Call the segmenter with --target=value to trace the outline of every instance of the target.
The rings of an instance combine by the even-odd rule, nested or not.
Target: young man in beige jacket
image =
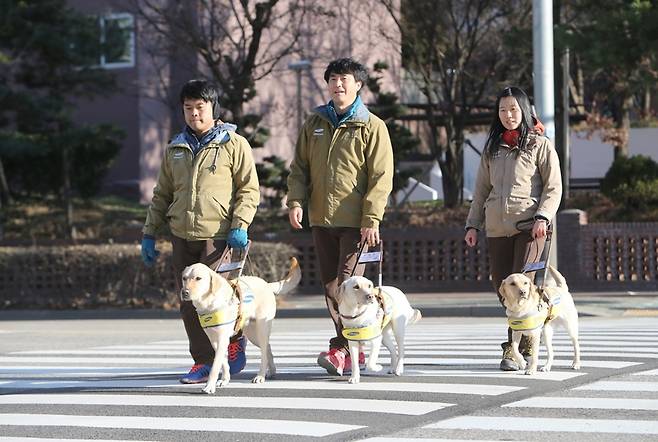
[[[346,339],[341,335],[342,328],[337,308],[336,291],[341,282],[349,276],[356,262],[359,243],[366,242],[370,247],[380,242],[379,227],[392,186],[393,171],[393,153],[390,138],[385,123],[366,108],[358,94],[367,79],[367,70],[363,65],[349,58],[343,58],[331,62],[323,74],[331,100],[328,104],[315,108],[304,124],[299,135],[289,177],[287,201],[290,223],[294,229],[302,229],[303,206],[308,205],[308,215],[324,288],[327,307],[336,329],[336,336],[330,340],[328,352],[321,352],[317,363],[333,375],[340,375],[352,369]],[[356,274],[363,274],[362,265]],[[363,363],[363,354],[358,359]]]
[[[143,229],[142,256],[145,265],[152,266],[160,253],[155,249],[155,235],[168,226],[172,236],[172,257],[178,291],[180,290],[182,270],[186,267],[199,261],[215,268],[227,244],[234,248],[244,248],[247,243],[247,230],[254,217],[260,198],[259,185],[250,146],[245,138],[235,133],[236,126],[219,121],[218,89],[206,80],[191,80],[184,85],[179,96],[186,124],[185,128],[170,141],[165,150],[152,201],[148,209],[146,221]],[[189,373],[179,380],[183,383],[205,383],[214,357],[214,349],[200,324],[192,301],[181,301],[180,310],[189,342],[189,348],[194,364]],[[231,375],[241,371],[246,363],[244,337],[236,337],[229,346],[229,362]]]

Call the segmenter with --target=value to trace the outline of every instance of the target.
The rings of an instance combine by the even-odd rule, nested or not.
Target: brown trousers
[[[502,296],[499,292],[500,285],[505,278],[511,274],[521,272],[526,264],[539,261],[545,245],[545,238],[533,239],[530,231],[524,231],[510,237],[487,237],[488,245],[490,269],[493,286],[501,304],[503,304]],[[534,272],[530,272],[526,274],[530,279],[534,280]],[[508,342],[511,342],[511,329],[508,328]]]
[[[226,246],[225,240],[213,240],[189,241],[173,236],[172,241],[172,258],[176,279],[177,292],[181,291],[181,278],[182,272],[187,266],[201,262],[213,268],[217,265]],[[191,301],[180,301],[180,311],[189,342],[189,350],[195,364],[212,364],[214,357],[214,350],[205,332],[200,324],[196,310]]]
[[[338,312],[337,288],[346,279],[350,277],[358,256],[359,245],[361,237],[359,228],[338,227],[332,228],[313,226],[312,233],[316,253],[320,266],[320,275],[324,288],[327,307],[336,330],[336,336],[329,340],[329,349],[335,348],[348,350],[348,342],[342,335],[342,326]],[[358,265],[354,275],[363,275],[366,265]],[[368,250],[366,245],[364,252]]]

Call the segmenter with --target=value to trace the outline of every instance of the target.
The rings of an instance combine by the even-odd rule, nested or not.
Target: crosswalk
[[[405,376],[397,377],[385,374],[363,375],[360,384],[348,384],[345,378],[332,377],[314,363],[318,352],[325,349],[329,331],[304,331],[302,340],[296,330],[274,331],[272,341],[278,376],[261,385],[250,382],[259,365],[259,350],[250,344],[247,368],[214,396],[200,394],[200,385],[182,385],[176,379],[190,367],[186,340],[170,339],[83,348],[60,349],[50,348],[0,353],[0,440],[176,440],[187,439],[226,440],[291,440],[324,437],[340,440],[390,441],[395,440],[555,440],[556,434],[600,433],[603,439],[658,440],[658,369],[654,367],[658,353],[658,324],[649,321],[609,323],[581,321],[582,370],[569,370],[572,355],[569,339],[564,333],[555,334],[556,357],[553,372],[532,375],[499,372],[500,338],[488,324],[470,321],[445,323],[436,318],[427,318],[408,331]],[[391,358],[383,348],[380,362],[385,366]]]

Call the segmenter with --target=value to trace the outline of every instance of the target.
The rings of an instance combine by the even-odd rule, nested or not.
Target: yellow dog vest
[[[229,308],[225,308],[210,313],[198,315],[200,323],[203,328],[207,328],[229,324],[235,322],[237,318],[237,309],[233,311],[230,311]]]
[[[246,316],[239,313],[241,310],[238,306],[234,311],[230,311],[233,306],[229,306],[222,309],[205,314],[199,314],[198,316],[202,328],[207,328],[229,324],[238,321],[235,328],[234,328],[236,332],[241,331],[246,321]],[[254,296],[253,292],[247,284],[240,281],[237,283],[232,283],[233,287],[239,293],[238,297],[241,305],[244,306],[249,304],[254,301]]]
[[[558,297],[551,301],[547,309],[526,316],[521,318],[508,318],[508,324],[511,329],[517,331],[529,331],[534,330],[542,326],[546,323],[554,319],[559,313],[561,299]]]

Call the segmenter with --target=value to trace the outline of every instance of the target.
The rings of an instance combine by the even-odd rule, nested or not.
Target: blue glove
[[[230,231],[227,238],[227,244],[232,248],[237,248],[241,249],[246,247],[248,239],[247,232],[245,229],[235,228]]]
[[[155,249],[155,238],[148,236],[144,236],[142,240],[141,247],[141,253],[142,259],[145,265],[149,267],[153,266],[158,257],[160,253],[159,251]]]

